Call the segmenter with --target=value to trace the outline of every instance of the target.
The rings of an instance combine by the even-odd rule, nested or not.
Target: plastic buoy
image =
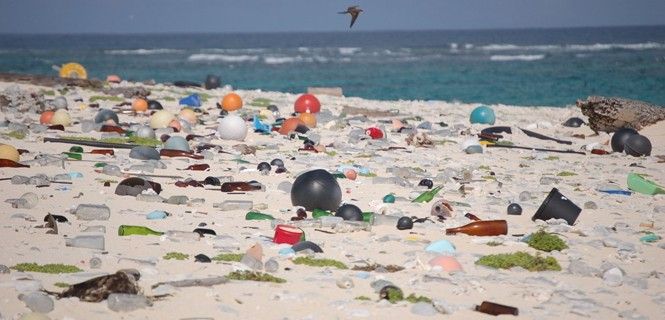
[[[243,105],[243,101],[241,97],[237,94],[232,92],[224,96],[221,102],[222,109],[223,109],[227,111],[234,111],[240,109]]]
[[[135,99],[132,104],[132,107],[135,112],[144,112],[148,110],[148,103],[145,99],[139,98],[137,99]]]
[[[294,104],[294,108],[295,112],[300,113],[304,113],[308,112],[312,113],[316,113],[320,112],[321,105],[318,99],[314,95],[310,94],[303,94],[296,100]]]
[[[59,71],[59,76],[62,78],[87,79],[87,72],[85,68],[81,64],[73,62],[63,64]]]

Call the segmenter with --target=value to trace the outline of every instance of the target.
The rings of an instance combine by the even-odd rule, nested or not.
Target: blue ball
[[[477,107],[471,112],[470,117],[470,123],[488,124],[493,125],[495,122],[496,118],[493,110],[489,107],[481,105]]]

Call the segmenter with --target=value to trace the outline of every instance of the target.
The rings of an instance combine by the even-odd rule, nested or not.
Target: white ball
[[[67,110],[63,109],[59,109],[54,113],[52,118],[51,120],[51,124],[58,125],[69,126],[71,123],[71,118]]]
[[[160,110],[158,111],[152,115],[150,122],[150,127],[154,129],[163,128],[164,128],[168,127],[171,122],[171,121],[175,119],[174,115],[168,111],[164,110]]]
[[[154,130],[148,126],[141,126],[137,128],[135,132],[136,136],[143,138],[155,138],[156,136]]]
[[[53,98],[52,104],[55,108],[56,109],[66,109],[68,105],[66,98],[62,96],[59,96],[54,99]]]
[[[236,115],[229,115],[220,120],[219,125],[217,130],[217,134],[221,139],[226,140],[234,140],[243,141],[247,134],[247,126],[244,120],[240,117]]]

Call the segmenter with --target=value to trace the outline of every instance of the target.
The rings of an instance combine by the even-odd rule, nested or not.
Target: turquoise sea
[[[56,74],[51,67],[75,60],[86,67],[91,77],[104,78],[109,74],[117,74],[125,79],[170,82],[178,80],[203,81],[207,74],[219,75],[224,83],[243,89],[259,89],[301,93],[309,86],[338,86],[343,88],[345,95],[384,100],[414,99],[456,101],[493,104],[497,103],[525,106],[565,106],[589,95],[623,96],[665,105],[665,26],[649,27],[446,31],[303,33],[110,35],[0,35],[0,72]]]

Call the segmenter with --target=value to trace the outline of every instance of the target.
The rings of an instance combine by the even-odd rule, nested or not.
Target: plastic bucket
[[[275,229],[275,234],[273,240],[273,242],[278,244],[283,243],[287,243],[292,245],[297,243],[305,239],[305,235],[303,230],[292,226],[286,225],[277,225]]]
[[[580,213],[582,209],[576,205],[569,199],[560,193],[557,188],[553,188],[541,205],[532,218],[533,222],[538,219],[546,221],[550,219],[565,219],[569,225],[573,225]]]

